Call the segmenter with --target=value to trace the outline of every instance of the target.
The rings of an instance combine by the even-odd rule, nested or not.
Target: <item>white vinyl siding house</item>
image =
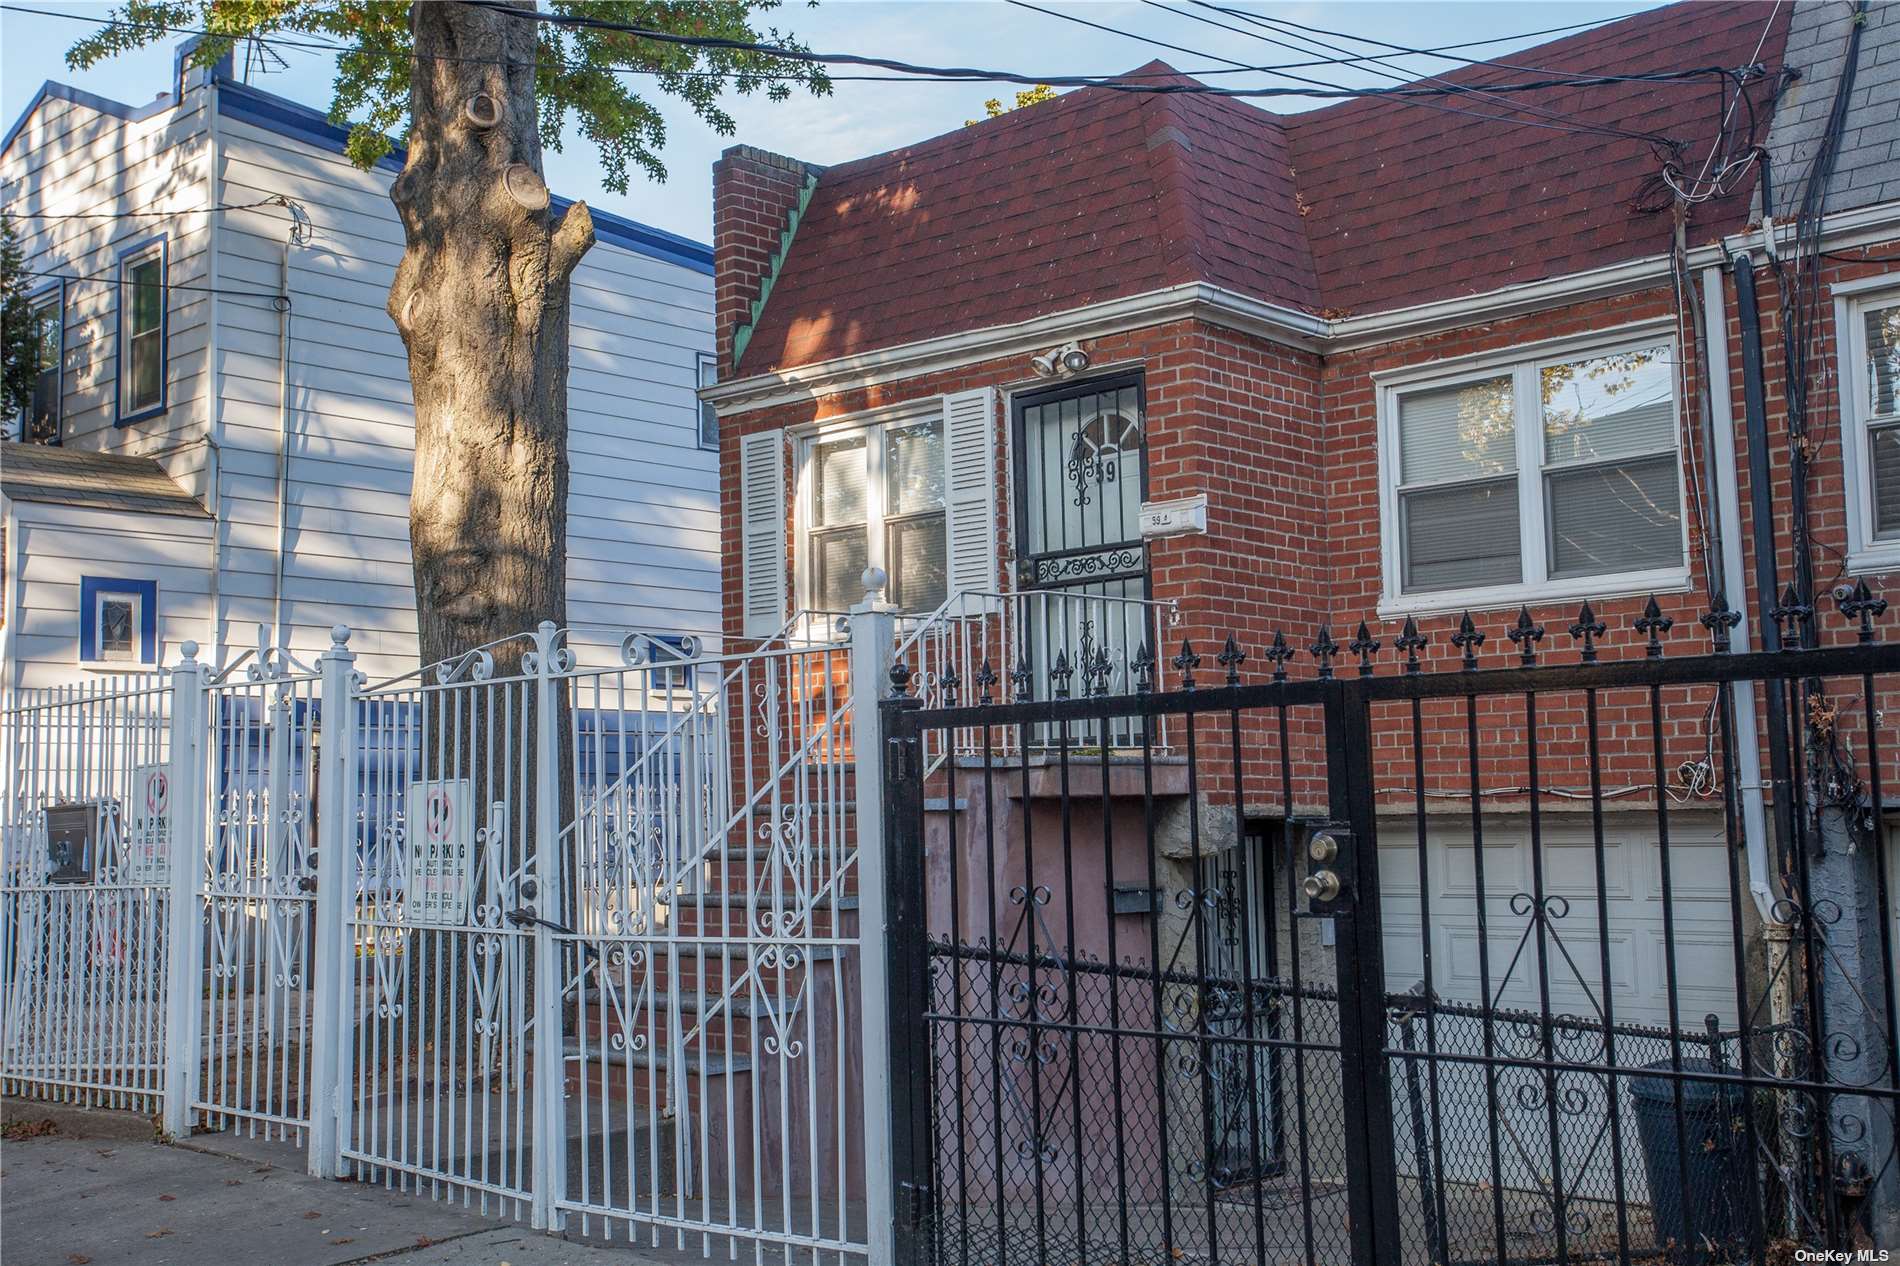
[[[33,268],[65,279],[60,438],[65,447],[151,456],[209,512],[191,569],[202,585],[176,577],[159,586],[161,662],[173,661],[187,638],[224,660],[267,637],[306,662],[328,645],[331,626],[347,623],[366,672],[405,672],[416,659],[408,516],[414,430],[405,353],[384,305],[403,239],[388,193],[397,163],[362,172],[342,157],[342,133],[316,112],[217,75],[185,71],[181,91],[138,112],[50,84],[7,140],[0,175]],[[580,653],[615,654],[626,631],[707,637],[718,628],[717,455],[701,446],[697,384],[712,343],[711,252],[701,245],[596,212],[597,242],[574,277],[570,381],[569,618]],[[40,581],[77,586],[80,573],[142,579],[157,563],[113,556],[115,538],[167,539],[155,516],[141,515],[114,533],[71,538],[80,552],[71,579],[31,553],[45,525],[9,539],[8,603],[26,613],[5,674],[8,687],[70,679],[78,663],[78,592],[25,592]],[[17,513],[38,522],[67,510],[43,499]],[[154,278],[164,286],[156,322],[148,297]],[[125,218],[54,219],[84,212]],[[176,540],[165,557],[184,560]]]

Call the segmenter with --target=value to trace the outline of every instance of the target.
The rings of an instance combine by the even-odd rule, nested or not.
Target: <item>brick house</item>
[[[1463,97],[1454,111],[1387,97],[1276,116],[1243,101],[1193,93],[1081,89],[896,151],[824,169],[743,145],[714,168],[725,636],[766,639],[803,614],[844,609],[868,565],[889,573],[888,597],[918,618],[961,595],[1037,596],[1014,607],[1038,690],[1058,644],[1073,655],[1084,629],[1117,652],[1112,690],[1133,689],[1132,649],[1156,627],[1207,655],[1230,635],[1260,661],[1278,633],[1301,659],[1325,628],[1350,664],[1349,641],[1363,619],[1386,673],[1409,620],[1428,669],[1456,666],[1466,614],[1491,635],[1476,654],[1501,667],[1522,652],[1505,634],[1520,611],[1565,648],[1586,601],[1608,629],[1606,658],[1644,651],[1634,626],[1653,597],[1679,639],[1707,639],[1698,618],[1720,600],[1743,615],[1733,635],[1743,649],[1778,631],[1763,626],[1778,593],[1810,571],[1814,600],[1864,579],[1877,592],[1900,580],[1900,428],[1893,428],[1889,323],[1900,321],[1900,17],[1876,7],[1861,34],[1857,74],[1818,224],[1821,253],[1808,293],[1806,561],[1797,547],[1781,297],[1795,243],[1787,226],[1850,47],[1849,20],[1822,5],[1675,4],[1445,77],[1478,89],[1532,68],[1617,82],[1504,97]],[[1655,882],[1659,800],[1678,859],[1675,937],[1709,955],[1729,953],[1728,909],[1703,910],[1725,892],[1720,804],[1710,804],[1712,706],[1705,697],[1669,699],[1660,753],[1637,700],[1606,700],[1601,733],[1610,855],[1623,875],[1608,906],[1620,1016],[1667,1023]],[[1418,834],[1429,878],[1387,891],[1388,979],[1409,986],[1423,938],[1441,955],[1441,987],[1476,991],[1470,949],[1482,924],[1463,875],[1472,856],[1470,824],[1439,813]],[[1414,788],[1410,751],[1379,752],[1384,805],[1403,821],[1396,876],[1412,865],[1412,816],[1482,777],[1495,875],[1528,867],[1524,747],[1470,770],[1461,750],[1430,755]],[[1661,181],[1667,137],[1693,177],[1717,142],[1718,113],[1701,87],[1635,77],[1688,66],[1758,67],[1745,94],[1759,123],[1773,200],[1764,216],[1761,164],[1742,162],[1713,196],[1680,203]],[[1590,822],[1565,791],[1586,782],[1581,709],[1567,701],[1544,717],[1545,843],[1556,857],[1589,858]],[[1295,761],[1295,786],[1275,805],[1278,771],[1249,763],[1237,798],[1267,850],[1234,849],[1241,868],[1286,858],[1295,818],[1324,810],[1310,746]],[[1742,742],[1738,781],[1755,929],[1775,886],[1772,793],[1757,745]],[[1680,1014],[1733,1010],[1733,994],[1686,979]],[[1018,836],[1021,816],[1045,810],[1001,802],[971,807]],[[1751,459],[1769,480],[1770,530],[1758,536]],[[1738,734],[1759,734],[1767,701],[1736,697]],[[1129,85],[1192,82],[1156,61],[1125,77]],[[1594,986],[1571,980],[1553,1006],[1578,1008]],[[1432,884],[1432,928],[1419,927],[1419,884]],[[1513,729],[1516,715],[1486,713],[1486,731]]]

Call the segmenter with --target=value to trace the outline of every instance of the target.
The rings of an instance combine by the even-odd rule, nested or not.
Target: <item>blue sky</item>
[[[1308,60],[1326,51],[1302,55],[1197,20],[1188,13],[1244,28],[1244,19],[1168,0],[1170,12],[1141,2],[1039,3],[1145,39],[1103,32],[996,0],[830,0],[814,9],[792,3],[762,20],[795,32],[816,50],[872,53],[917,62],[1009,69],[1031,74],[1105,74],[1125,70],[1158,56],[1185,70],[1218,66],[1224,58],[1250,65]],[[985,98],[1014,94],[1010,85],[841,82],[830,97],[797,96],[784,103],[734,96],[728,104],[738,127],[734,137],[718,136],[678,104],[661,101],[669,123],[664,184],[637,179],[624,196],[599,186],[594,158],[584,137],[569,137],[564,152],[547,154],[549,183],[558,193],[703,241],[710,236],[710,166],[724,146],[741,141],[819,163],[836,163],[931,137],[982,114]],[[1218,0],[1231,8],[1417,48],[1609,19],[1654,6],[1647,3],[1244,3]],[[47,77],[134,104],[148,100],[166,87],[174,40],[124,55],[82,73],[65,70],[64,50],[109,10],[106,4],[20,2],[45,14],[0,9],[0,116],[9,125]],[[318,108],[327,108],[332,67],[329,56],[285,49],[288,67],[252,76],[253,84]],[[1325,67],[1298,72],[1354,88],[1388,81],[1361,68]],[[1494,59],[1549,37],[1488,45],[1469,54]],[[1433,57],[1400,62],[1415,73],[1440,72],[1454,63]],[[1221,83],[1261,85],[1277,81],[1262,74],[1221,76]],[[1281,99],[1276,110],[1311,108],[1311,99]],[[1174,51],[1146,41],[1163,41],[1194,51]]]

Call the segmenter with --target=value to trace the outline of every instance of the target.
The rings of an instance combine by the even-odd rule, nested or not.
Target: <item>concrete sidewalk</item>
[[[303,1170],[301,1152],[284,1145],[221,1146],[219,1136],[195,1138],[188,1147],[154,1143],[149,1122],[123,1114],[85,1113],[8,1103],[8,1118],[57,1121],[58,1133],[0,1141],[0,1259],[12,1266],[339,1266],[373,1260],[403,1266],[653,1266],[689,1260],[678,1255],[565,1240],[449,1203],[366,1186],[312,1179]]]

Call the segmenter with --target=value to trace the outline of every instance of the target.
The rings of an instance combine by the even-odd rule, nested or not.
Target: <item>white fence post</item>
[[[170,723],[168,862],[165,1058],[162,1127],[169,1137],[180,1140],[189,1134],[201,1067],[200,1042],[203,1000],[202,952],[204,935],[199,893],[205,860],[207,795],[205,725],[206,668],[196,660],[198,644],[188,641],[181,646],[182,660],[171,672],[172,704]]]
[[[349,1135],[351,1111],[351,1034],[353,1026],[354,952],[346,926],[355,900],[355,842],[351,806],[355,777],[355,657],[347,645],[351,630],[339,624],[332,631],[332,646],[318,659],[321,679],[316,837],[315,937],[312,963],[310,1121],[307,1164],[310,1175],[334,1179],[343,1173],[341,1150]]]
[[[896,608],[882,599],[886,577],[880,568],[864,572],[865,600],[850,609],[849,687],[851,694],[852,753],[855,769],[862,1039],[863,1059],[866,1200],[869,1266],[890,1266],[895,1260],[893,1169],[887,962],[885,953],[886,909],[884,835],[882,827],[883,749],[877,708],[895,656]]]
[[[534,877],[533,912],[543,921],[535,923],[533,1159],[534,1171],[530,1224],[537,1229],[559,1231],[563,1220],[557,1203],[566,1194],[565,1077],[566,1054],[561,1017],[562,986],[558,944],[550,923],[559,922],[563,908],[560,859],[560,712],[558,694],[566,653],[558,647],[559,632],[555,623],[542,621],[536,632],[533,669],[536,683]]]

